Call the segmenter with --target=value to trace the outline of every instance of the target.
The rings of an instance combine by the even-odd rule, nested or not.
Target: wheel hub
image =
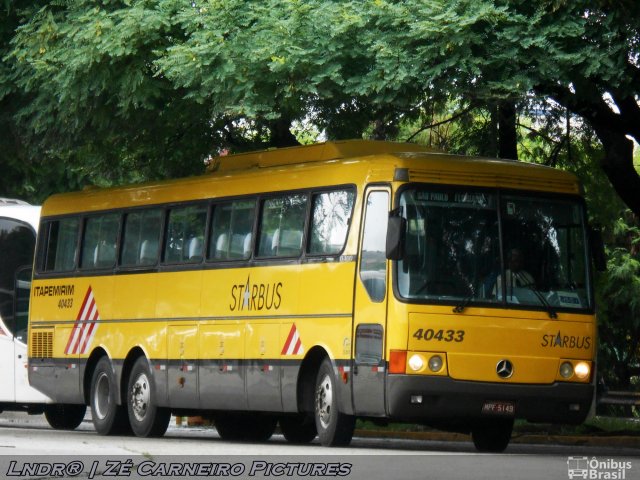
[[[136,420],[143,421],[147,413],[149,404],[150,394],[149,380],[145,374],[141,374],[137,378],[131,389],[131,406]]]
[[[319,383],[316,394],[316,408],[318,413],[318,417],[323,428],[328,428],[331,420],[332,398],[333,397],[331,380],[328,375],[325,375],[320,383]]]
[[[101,373],[96,382],[96,386],[94,394],[94,410],[93,414],[97,416],[100,419],[104,419],[109,411],[110,399],[110,385],[108,376],[105,372]]]

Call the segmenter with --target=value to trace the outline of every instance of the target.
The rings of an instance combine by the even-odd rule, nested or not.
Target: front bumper
[[[515,406],[514,417],[525,419],[531,422],[578,424],[583,422],[589,413],[594,396],[593,384],[555,383],[548,385],[532,385],[497,383],[486,383],[454,380],[448,377],[438,377],[389,374],[387,386],[387,401],[389,417],[393,420],[436,424],[453,422],[462,424],[491,416],[482,411],[486,402],[510,402]],[[417,397],[421,397],[421,403],[416,403]]]

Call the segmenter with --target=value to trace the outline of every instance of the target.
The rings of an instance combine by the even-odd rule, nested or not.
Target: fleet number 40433
[[[419,340],[430,341],[459,342],[464,341],[465,334],[465,330],[445,330],[423,329],[419,329],[412,335]]]

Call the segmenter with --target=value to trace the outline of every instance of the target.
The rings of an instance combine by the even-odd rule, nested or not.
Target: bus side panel
[[[198,362],[197,357],[198,335],[198,326],[194,323],[183,322],[177,325],[169,325],[167,343],[168,352],[167,373],[167,380],[169,403],[173,408],[198,408]]]
[[[200,408],[207,410],[247,410],[247,405],[245,390],[245,373],[240,359],[244,357],[244,343],[242,333],[244,329],[244,322],[229,320],[212,320],[200,325],[199,336],[199,348],[202,357],[199,368],[199,386]]]
[[[152,342],[151,332],[159,332],[156,328],[151,329],[148,336],[139,339],[154,360],[166,359],[166,376],[162,370],[155,372],[159,393],[166,390],[168,405],[177,408],[198,408],[198,364],[200,356],[198,341],[199,332],[197,321],[201,313],[202,270],[190,270],[179,272],[165,272],[157,274],[149,274],[155,278],[157,292],[155,298],[155,318],[168,323],[166,342]],[[158,334],[156,340],[163,336]]]
[[[254,320],[246,324],[245,335],[246,352],[252,352],[245,365],[247,388],[247,402],[250,410],[274,411],[278,412],[282,411],[282,403],[280,383],[280,376],[281,370],[278,366],[277,358],[280,352],[278,342],[280,335],[280,323],[273,320]]]
[[[304,352],[297,357],[301,361],[312,348],[317,347],[325,351],[334,364],[336,377],[340,377],[337,383],[340,411],[349,414],[353,413],[351,385],[343,380],[344,373],[347,379],[351,378],[349,370],[352,346],[353,308],[353,295],[356,263],[355,256],[346,256],[338,261],[305,264],[302,268],[300,296],[300,311],[306,318],[297,325]],[[283,402],[285,411],[297,411],[297,400],[296,390],[301,363],[292,364],[285,362],[283,379]],[[289,333],[286,327],[282,329],[283,334]],[[282,359],[290,358],[283,354]]]
[[[0,402],[13,402],[16,400],[15,393],[15,342],[13,335],[9,334],[9,329],[4,325],[0,317],[0,383],[3,387],[0,390]]]
[[[81,375],[81,354],[89,349],[94,337],[92,333],[97,327],[95,313],[91,308],[92,290],[88,279],[40,279],[33,282],[30,313],[31,328],[30,332],[29,353],[30,363],[29,381],[36,388],[52,398],[56,403],[83,403]],[[112,279],[105,277],[108,285],[112,285]]]

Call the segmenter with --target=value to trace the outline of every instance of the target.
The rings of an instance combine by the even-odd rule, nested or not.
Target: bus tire
[[[301,414],[301,415],[281,417],[279,421],[281,431],[284,437],[288,442],[296,444],[307,444],[314,440],[317,435],[317,431],[314,417],[306,414]]]
[[[214,424],[221,438],[225,440],[238,441],[244,441],[265,442],[269,440],[274,433],[277,423],[277,418],[270,415],[263,415],[251,413],[237,413],[225,412],[214,417]]]
[[[92,377],[90,393],[90,404],[92,411],[92,418],[95,430],[102,435],[109,435],[124,434],[131,430],[128,421],[126,407],[117,404],[117,386],[114,372],[113,371],[109,359],[105,356],[100,359],[96,365]]]
[[[513,428],[513,419],[496,419],[492,420],[487,420],[479,422],[472,427],[471,433],[474,445],[479,452],[501,453],[506,449],[510,441],[511,435]]]
[[[86,405],[62,404],[47,404],[44,410],[44,414],[47,421],[52,428],[58,430],[75,430],[82,422],[86,413]]]
[[[324,446],[347,446],[351,441],[355,426],[355,417],[340,412],[338,407],[337,388],[336,378],[330,360],[326,357],[318,371],[314,396],[314,414],[316,427],[320,443]]]
[[[159,407],[157,403],[157,395],[154,380],[146,357],[142,356],[135,361],[130,374],[127,389],[127,408],[129,423],[134,434],[139,437],[161,437],[167,430],[170,420],[170,409]]]

